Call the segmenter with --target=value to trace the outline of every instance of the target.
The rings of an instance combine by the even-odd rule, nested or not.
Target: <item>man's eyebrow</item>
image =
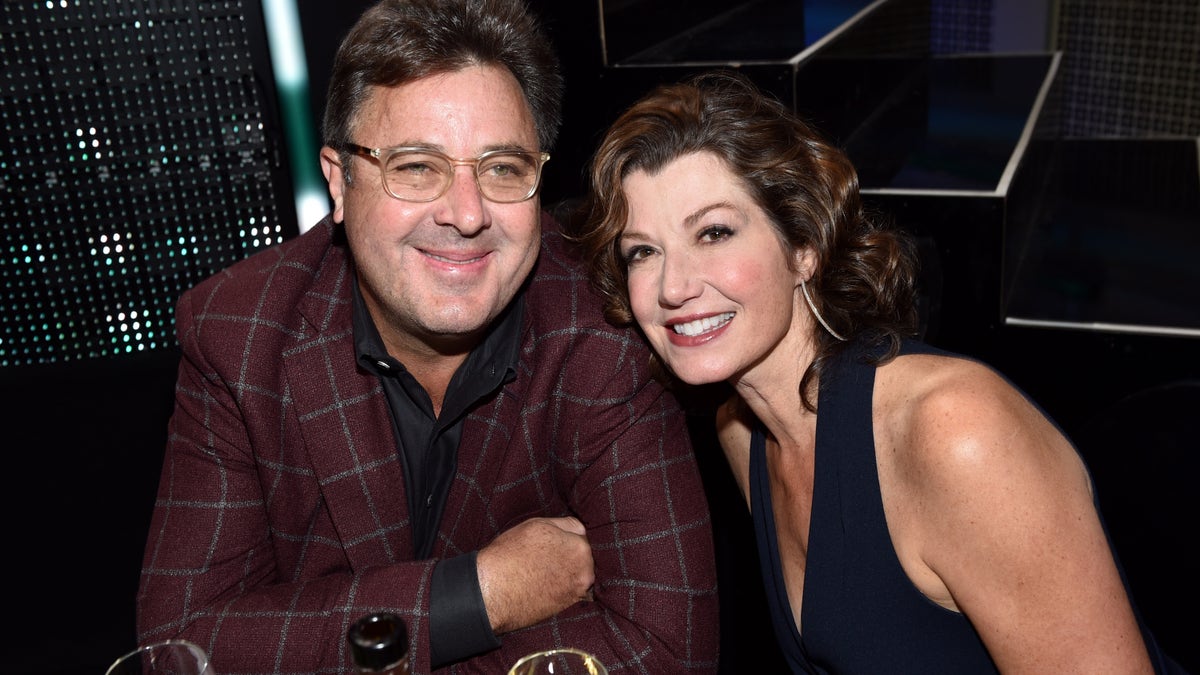
[[[486,146],[485,152],[496,151],[534,152],[537,152],[537,149],[531,150],[518,143],[502,143]]]
[[[389,150],[400,148],[409,148],[417,150],[423,150],[439,152],[448,156],[452,156],[442,144],[431,143],[420,141],[412,140],[387,145],[382,149]],[[518,143],[510,142],[503,142],[485,146],[481,153],[486,152],[502,151],[521,152],[538,152],[535,150],[530,150]]]

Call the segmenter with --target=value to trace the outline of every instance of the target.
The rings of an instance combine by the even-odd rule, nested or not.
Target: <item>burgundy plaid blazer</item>
[[[232,266],[182,295],[176,319],[182,355],[165,459],[138,592],[138,633],[141,643],[173,637],[190,639],[209,651],[217,673],[335,673],[352,669],[344,637],[351,622],[370,611],[391,610],[409,623],[414,674],[429,672],[428,593],[434,560],[414,560],[403,475],[384,392],[376,377],[356,367],[351,326],[351,270],[344,245],[334,242],[337,227],[327,219],[308,233]],[[717,663],[717,598],[709,513],[681,412],[647,372],[648,353],[636,334],[607,325],[552,221],[545,218],[542,253],[528,288],[517,377],[470,413],[465,423],[454,477],[433,555],[437,559],[480,549],[502,531],[528,517],[576,514],[586,525],[596,564],[595,602],[581,602],[542,624],[501,636],[503,647],[445,669],[457,673],[502,673],[524,653],[557,645],[579,647],[597,655],[612,673],[713,672]]]

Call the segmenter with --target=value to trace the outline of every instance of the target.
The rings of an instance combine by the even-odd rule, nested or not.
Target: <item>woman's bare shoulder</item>
[[[1025,465],[1045,453],[1057,454],[1070,448],[1059,432],[1025,396],[993,369],[977,361],[947,356],[922,354],[902,356],[881,367],[878,376],[876,394],[876,419],[884,431],[883,440],[895,450],[902,451],[897,456],[923,477],[956,481],[972,478],[972,472],[984,472],[973,477],[981,480],[1010,463]]]
[[[1134,672],[1139,638],[1095,506],[1084,462],[1054,424],[999,373],[978,362],[944,356],[912,355],[897,358],[879,369],[876,392],[876,443],[890,527],[899,524],[897,551],[926,595],[969,616],[999,666],[1016,671],[1044,663],[1046,653],[1062,651],[1064,663],[1084,663],[1086,659],[1124,663],[1121,672]]]

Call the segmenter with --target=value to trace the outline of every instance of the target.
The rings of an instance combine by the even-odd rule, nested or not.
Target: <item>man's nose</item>
[[[437,217],[439,224],[451,226],[458,230],[463,236],[472,236],[489,226],[487,210],[478,186],[473,166],[461,165],[453,167],[453,171],[451,184],[440,200],[443,208]]]

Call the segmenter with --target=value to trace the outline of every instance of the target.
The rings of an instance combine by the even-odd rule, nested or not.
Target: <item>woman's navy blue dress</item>
[[[794,673],[995,673],[996,668],[978,635],[965,616],[931,602],[911,583],[897,558],[886,523],[878,480],[872,422],[872,397],[876,367],[865,360],[866,348],[853,343],[832,361],[820,384],[812,508],[802,607],[803,635],[796,629],[780,564],[765,456],[765,436],[760,428],[752,434],[750,462],[751,502],[763,578],[774,630],[788,664]],[[927,353],[950,355],[916,341],[906,341],[900,354]],[[1159,673],[1172,672],[1166,668],[1151,635],[1143,628]]]

